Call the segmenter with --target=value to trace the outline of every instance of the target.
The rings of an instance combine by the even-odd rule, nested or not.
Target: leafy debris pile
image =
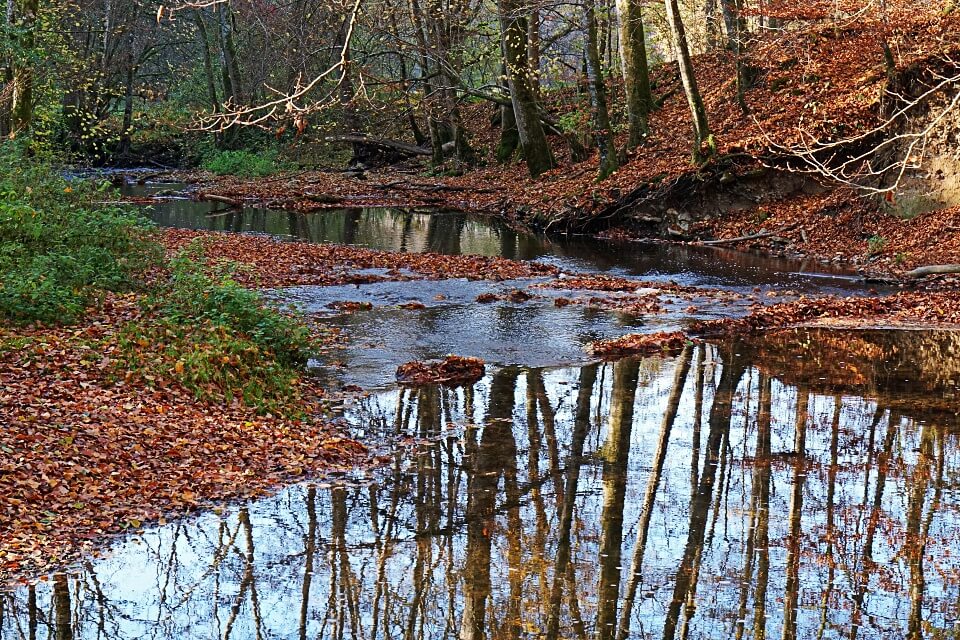
[[[651,355],[659,353],[675,353],[691,342],[691,338],[682,332],[659,332],[651,334],[629,334],[616,339],[591,342],[587,349],[591,355],[601,357],[621,357],[631,355]]]
[[[817,298],[803,296],[794,301],[768,306],[756,304],[751,306],[751,313],[744,318],[715,320],[699,323],[693,328],[694,332],[707,335],[720,333],[731,334],[796,326],[864,327],[873,326],[907,326],[951,327],[960,326],[960,291],[952,290],[937,291],[903,291],[886,297],[844,297],[828,296]]]
[[[485,362],[480,358],[449,355],[442,360],[421,362],[417,361],[409,362],[399,366],[396,372],[396,379],[400,384],[408,386],[421,386],[438,384],[448,386],[456,386],[473,383],[482,378],[485,372]]]
[[[165,229],[164,241],[168,251],[175,252],[199,237],[208,256],[236,262],[247,267],[247,271],[234,274],[236,279],[246,285],[269,287],[308,285],[333,285],[392,280],[464,278],[471,280],[491,280],[495,281],[552,276],[559,272],[556,267],[538,263],[472,255],[456,255],[395,253],[341,245],[285,242],[276,239],[237,234],[207,232],[179,229]],[[366,268],[387,270],[384,275],[355,273]]]

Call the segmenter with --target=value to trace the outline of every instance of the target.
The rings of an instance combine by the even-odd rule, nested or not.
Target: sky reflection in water
[[[399,444],[388,465],[367,478],[347,478],[286,489],[272,498],[155,529],[52,581],[2,595],[2,637],[102,638],[535,638],[889,638],[950,637],[960,610],[957,471],[960,467],[955,402],[960,337],[950,332],[870,332],[786,331],[757,342],[692,347],[680,355],[574,368],[502,368],[469,389],[383,392],[349,407],[347,420],[366,437]]]

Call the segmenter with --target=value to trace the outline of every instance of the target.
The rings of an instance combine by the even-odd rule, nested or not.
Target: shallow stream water
[[[953,637],[960,612],[960,502],[956,367],[960,337],[950,332],[854,332],[789,330],[750,342],[726,342],[689,348],[678,355],[560,368],[505,367],[466,389],[391,390],[356,400],[343,417],[356,436],[383,445],[388,461],[384,468],[287,488],[274,496],[148,531],[48,582],[3,596],[2,637],[28,637],[32,625],[41,637],[108,638],[767,638],[896,638]]]
[[[342,380],[380,381],[381,391],[352,398],[341,410],[345,430],[381,451],[385,465],[286,488],[271,496],[147,530],[49,580],[0,595],[0,638],[335,638],[419,640],[697,638],[948,638],[960,634],[960,475],[960,334],[946,331],[786,330],[754,338],[701,344],[672,355],[588,363],[579,346],[590,336],[650,328],[649,320],[627,321],[602,313],[546,311],[549,305],[481,306],[472,302],[482,283],[443,281],[379,286],[370,299],[393,302],[441,291],[446,298],[423,310],[376,309],[340,317],[351,336],[372,341],[343,351]],[[577,255],[579,268],[716,283],[728,287],[806,285],[793,266],[753,258],[750,269],[733,260],[698,271],[697,252],[679,252],[677,261],[643,268],[647,244]],[[446,351],[488,357],[488,375],[470,387],[405,390],[386,384],[395,361]],[[459,246],[486,247],[499,256],[505,231],[466,217]],[[518,247],[540,242],[538,260],[570,260],[570,244],[514,235]],[[291,290],[306,307],[346,293]],[[394,213],[365,214],[387,226]]]
[[[305,213],[254,208],[230,209],[219,203],[197,202],[181,198],[165,198],[146,210],[155,222],[163,226],[262,234],[312,242],[345,244],[392,251],[495,256],[554,264],[566,272],[602,273],[654,282],[675,282],[681,285],[718,288],[743,296],[738,298],[692,300],[667,298],[663,313],[638,316],[597,311],[588,305],[554,306],[553,297],[571,294],[542,289],[541,297],[521,304],[503,300],[491,305],[477,305],[476,296],[486,293],[500,294],[529,283],[457,280],[388,282],[328,287],[306,286],[277,291],[278,298],[295,303],[307,312],[327,315],[326,323],[344,329],[350,338],[342,355],[332,362],[316,362],[318,372],[334,384],[376,388],[392,382],[395,367],[407,361],[442,357],[450,353],[479,357],[494,365],[551,366],[586,362],[584,347],[591,342],[634,332],[673,331],[697,321],[745,315],[751,302],[777,302],[800,294],[865,292],[867,288],[853,273],[811,261],[779,259],[721,249],[660,243],[607,242],[584,236],[549,236],[515,231],[495,218],[454,212],[429,212],[382,208],[344,209]],[[182,193],[185,185],[152,184],[124,188],[127,195],[143,197],[159,193]],[[373,309],[356,313],[336,313],[329,306],[344,301],[368,303]],[[408,302],[420,302],[428,308],[411,310],[400,306]]]

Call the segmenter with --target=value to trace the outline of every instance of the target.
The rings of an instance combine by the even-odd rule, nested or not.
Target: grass
[[[206,159],[203,164],[204,168],[218,175],[231,175],[248,178],[269,176],[276,173],[281,169],[274,152],[255,153],[242,150],[228,151],[217,151]]]

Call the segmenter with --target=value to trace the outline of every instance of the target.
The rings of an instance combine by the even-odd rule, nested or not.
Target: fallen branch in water
[[[929,275],[946,274],[951,274],[960,273],[960,264],[945,264],[941,265],[931,265],[919,267],[903,274],[905,278],[912,279],[918,278]]]
[[[242,207],[242,202],[239,200],[225,196],[214,194],[200,194],[199,199],[201,200],[217,202],[229,205],[232,207],[238,208]]]

